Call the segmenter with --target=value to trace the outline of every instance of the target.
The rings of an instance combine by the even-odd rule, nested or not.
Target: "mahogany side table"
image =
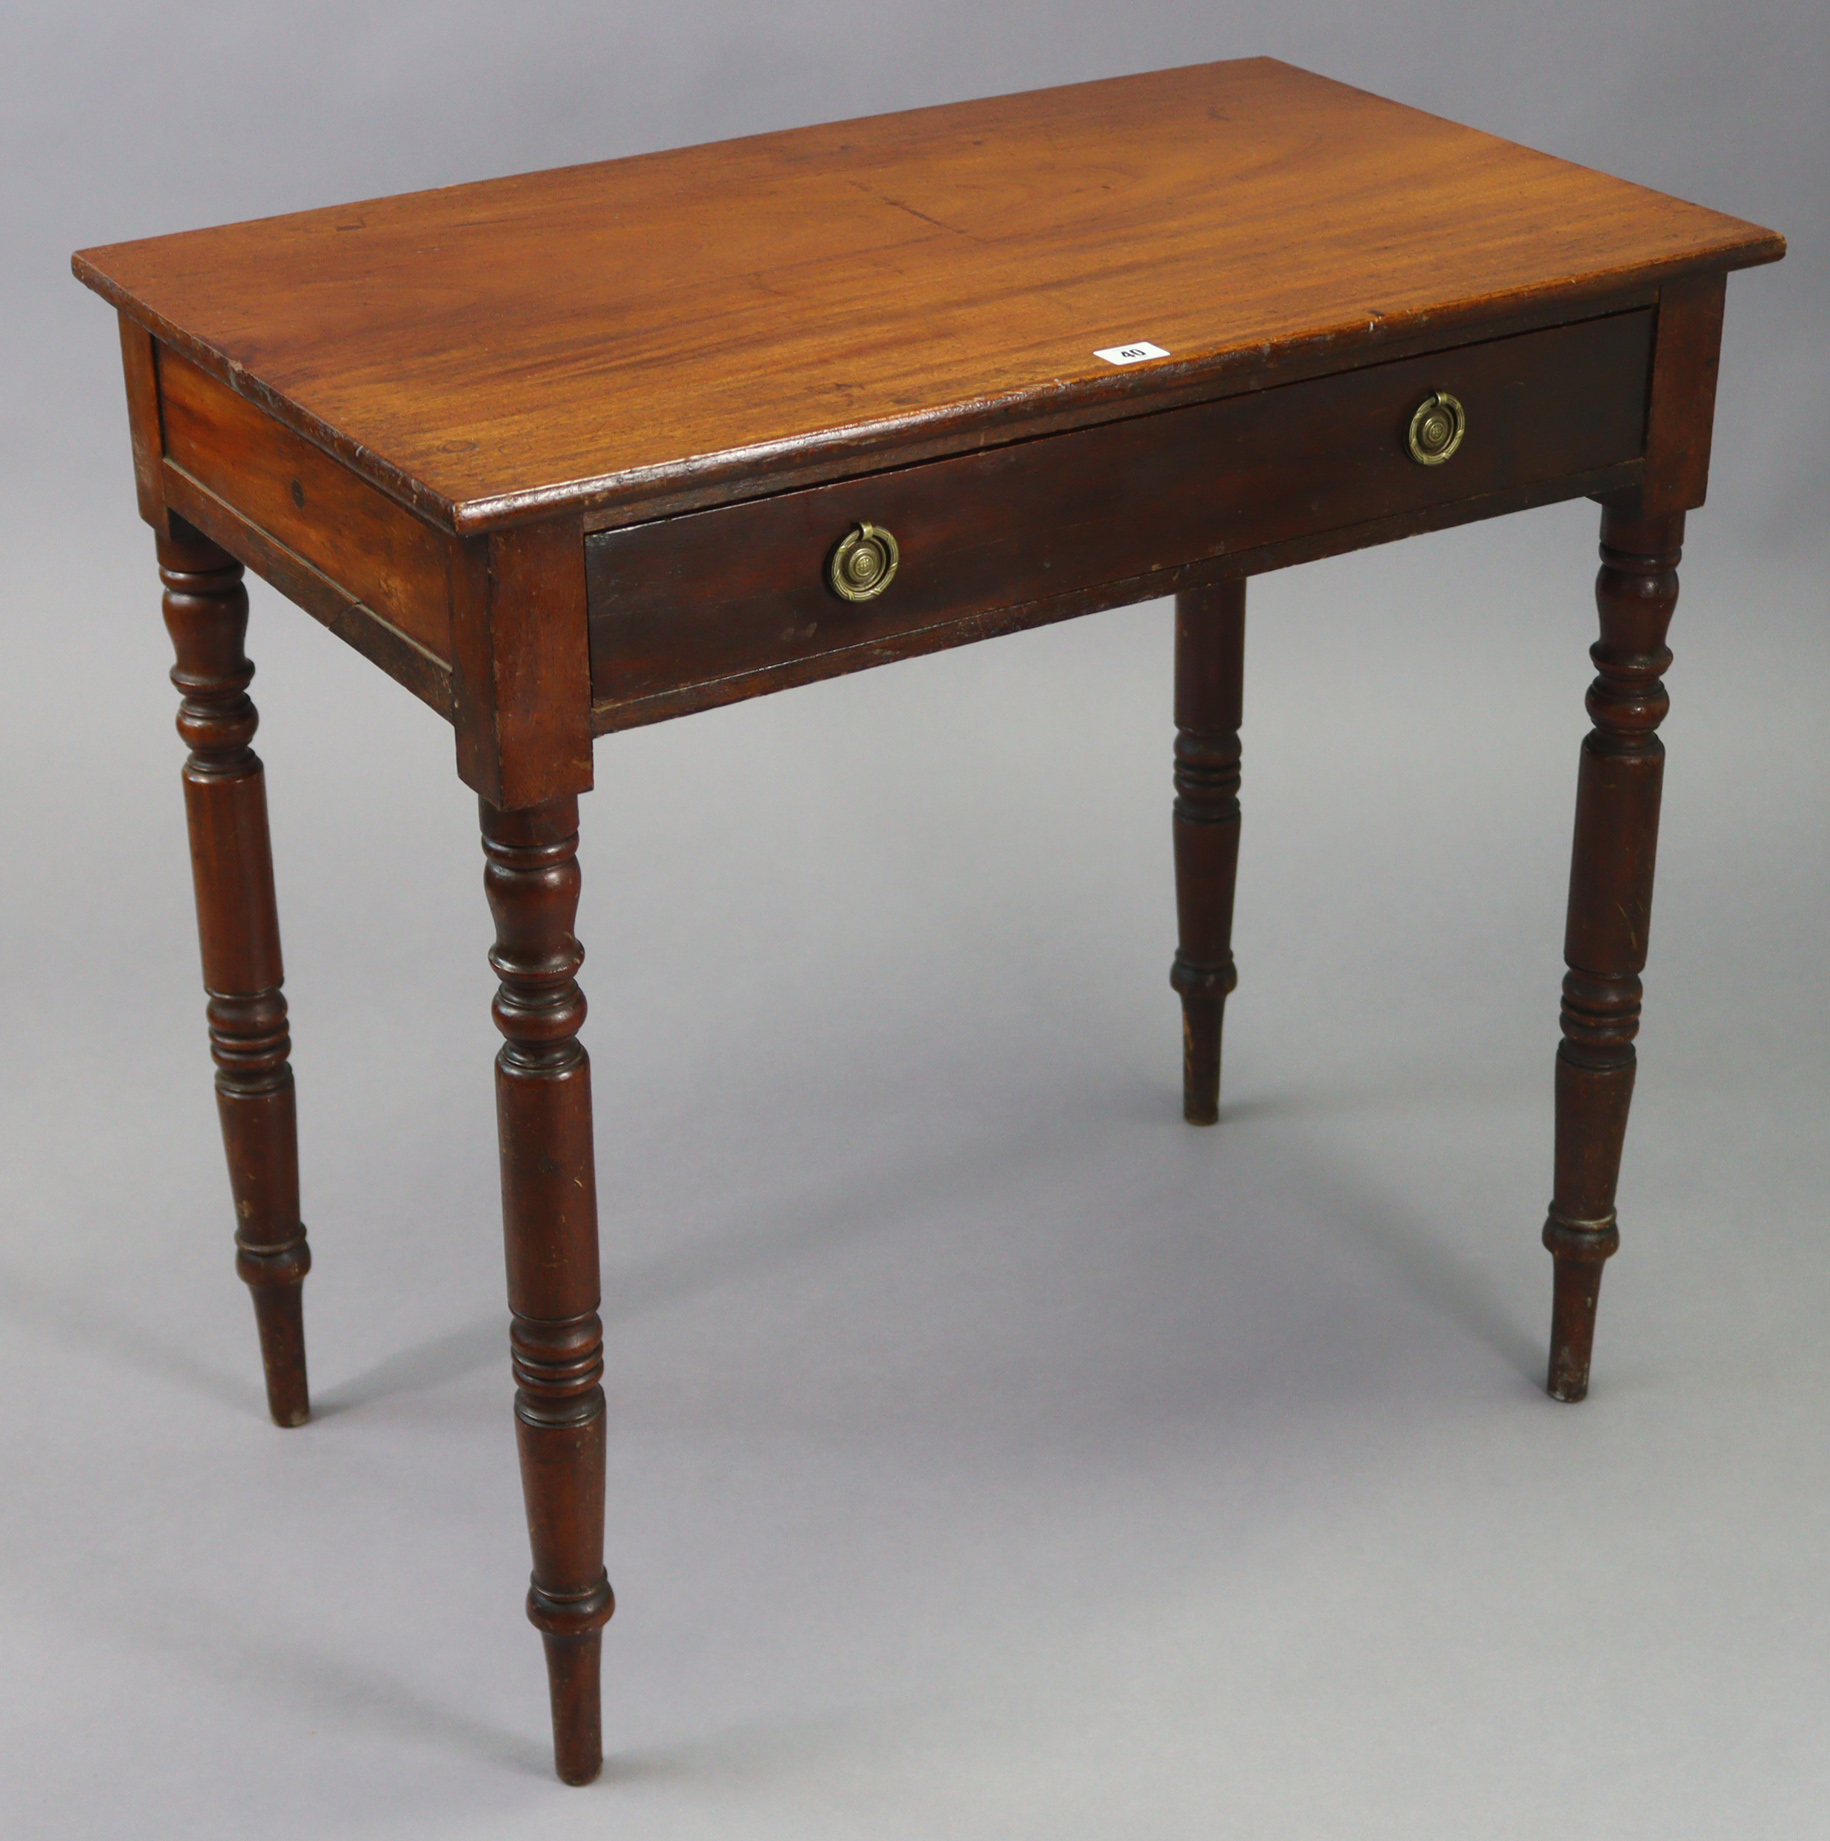
[[[253,1291],[272,1417],[288,1426],[308,1417],[294,1093],[242,577],[250,567],[453,724],[458,776],[479,795],[502,1036],[496,1078],[517,1436],[534,1561],[527,1611],[546,1642],[559,1775],[582,1784],[600,1771],[599,1643],[614,1603],[603,1565],[605,1440],[591,1108],[576,916],[578,795],[592,785],[595,736],[925,652],[1157,596],[1176,596],[1174,819],[1186,1119],[1215,1123],[1238,834],[1245,578],[1290,563],[1583,494],[1603,505],[1591,731],[1581,747],[1556,1087],[1551,1394],[1585,1396],[1601,1267],[1619,1244],[1613,1197],[1634,1072],[1662,768],[1663,675],[1685,513],[1704,502],[1726,273],[1782,257],[1780,236],[1267,60],[1247,60],[1042,91],[444,189],[80,252],[74,271],[119,310],[140,512],[155,532],[171,637],[209,1024],[237,1224],[237,1269]]]

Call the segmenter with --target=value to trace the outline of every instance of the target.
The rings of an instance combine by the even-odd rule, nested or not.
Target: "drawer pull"
[[[1407,443],[1411,457],[1423,466],[1442,465],[1455,454],[1463,441],[1467,424],[1466,412],[1460,400],[1446,392],[1436,392],[1425,398],[1414,411],[1409,424]]]
[[[827,581],[835,593],[849,602],[864,602],[880,596],[894,579],[899,563],[899,548],[889,530],[862,522],[843,537],[830,555],[827,568]]]

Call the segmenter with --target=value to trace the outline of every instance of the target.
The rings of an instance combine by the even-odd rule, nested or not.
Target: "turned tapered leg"
[[[1586,700],[1594,727],[1582,745],[1566,933],[1561,1042],[1557,1053],[1555,1187],[1543,1238],[1554,1259],[1554,1294],[1548,1390],[1558,1401],[1577,1402],[1586,1396],[1602,1266],[1619,1245],[1615,1208],[1616,1185],[1635,1072],[1635,1047],[1650,916],[1664,751],[1656,730],[1669,705],[1661,677],[1672,659],[1664,640],[1677,598],[1684,515],[1636,517],[1604,510],[1597,594],[1601,636],[1591,653],[1599,671]]]
[[[1173,832],[1178,914],[1178,949],[1171,973],[1171,984],[1181,997],[1184,1021],[1184,1117],[1195,1125],[1217,1124],[1221,1041],[1225,999],[1237,984],[1230,944],[1240,824],[1239,803],[1245,603],[1245,580],[1235,579],[1178,594],[1176,602],[1174,711],[1178,732],[1175,748]]]
[[[250,745],[259,719],[246,690],[254,671],[243,650],[249,608],[239,563],[195,532],[158,538],[166,621],[178,659],[171,676],[182,695],[177,727],[190,749],[184,780],[204,979],[220,1117],[237,1219],[237,1269],[253,1293],[271,1416],[281,1426],[301,1425],[310,1416],[302,1322],[302,1285],[311,1263],[300,1213],[295,1103],[262,763]]]
[[[481,804],[485,884],[498,939],[490,961],[501,981],[493,1015],[505,1039],[497,1059],[497,1102],[518,1445],[533,1559],[527,1614],[545,1638],[558,1775],[569,1784],[589,1783],[602,1764],[599,1684],[601,1633],[615,1606],[603,1563],[605,1470],[603,1358],[589,1063],[577,1036],[587,1006],[574,976],[584,954],[572,931],[580,890],[576,797],[563,797],[517,812]]]

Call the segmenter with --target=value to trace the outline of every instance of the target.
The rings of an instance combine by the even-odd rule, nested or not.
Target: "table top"
[[[1299,363],[1351,366],[1405,338],[1612,298],[1680,274],[1776,261],[1786,246],[1776,234],[1275,62],[1256,58],[1037,91],[466,185],[87,250],[73,260],[78,276],[164,340],[441,526],[469,533],[573,508],[608,515],[666,494],[670,509],[1024,436],[1259,384]],[[1096,354],[1143,340],[1168,355],[1117,366]]]

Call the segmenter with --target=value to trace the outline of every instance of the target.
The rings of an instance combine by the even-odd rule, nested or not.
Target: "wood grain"
[[[983,610],[1045,603],[1111,581],[1163,573],[1245,549],[1620,464],[1642,452],[1652,315],[1637,311],[1298,384],[592,536],[587,540],[593,687],[600,706],[616,707],[799,662],[823,661],[827,675],[874,662],[873,648]],[[824,583],[824,559],[848,527],[866,520],[894,531],[903,561],[883,596],[858,606],[839,600]],[[1470,428],[1460,451],[1444,466],[1420,467],[1404,445],[1411,410],[1433,390],[1450,389],[1466,404]]]
[[[162,474],[163,493],[170,511],[202,532],[449,721],[455,717],[451,667],[355,599],[350,593],[168,460]]]
[[[842,655],[826,654],[631,701],[594,703],[591,720],[594,735],[611,733],[817,681],[844,672],[886,664],[1177,593],[1223,579],[1241,578],[1367,547],[1584,496],[1599,500],[1636,490],[1643,465],[1636,460],[1575,477],[1542,482],[1234,552],[1211,562],[1124,579],[1042,600],[982,611],[870,642]]]
[[[1649,412],[1646,471],[1640,487],[1639,509],[1643,515],[1661,515],[1698,508],[1705,502],[1713,435],[1714,410],[1727,279],[1721,274],[1702,274],[1669,282],[1660,292]]]
[[[1299,355],[1336,370],[1422,328],[1449,337],[1533,308],[1564,310],[1681,275],[1778,259],[1778,235],[1268,60],[1252,59],[1071,86],[428,192],[81,252],[76,273],[131,316],[393,495],[453,530],[476,531],[561,508],[606,516],[664,493],[671,504],[728,502],[787,479],[825,478],[1254,386]],[[1168,348],[1170,359],[1115,371],[1093,352],[1142,337]]]
[[[202,485],[435,657],[448,663],[451,657],[448,562],[452,539],[184,358],[168,351],[160,355],[159,372],[166,458]]]
[[[162,489],[161,472],[163,448],[155,340],[136,322],[123,313],[118,317],[138,505],[142,519],[160,535],[169,535]]]
[[[458,772],[465,783],[492,804],[510,811],[587,790],[593,785],[592,712],[583,538],[575,518],[563,517],[463,541],[455,552],[451,579]]]

